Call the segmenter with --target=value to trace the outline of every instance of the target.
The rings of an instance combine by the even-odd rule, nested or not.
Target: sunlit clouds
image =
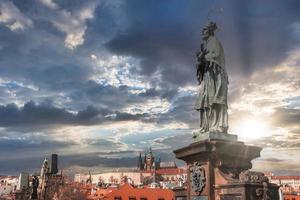
[[[11,1],[5,1],[7,0],[0,2],[0,23],[4,25],[10,29],[12,31],[21,31],[27,28],[29,28],[34,25],[33,24],[32,20],[23,14]]]
[[[222,1],[173,0],[171,4],[166,1],[145,2],[141,1],[97,0],[74,1],[38,0],[3,0],[0,5],[0,163],[9,156],[9,163],[0,166],[0,173],[17,173],[21,170],[33,170],[40,165],[41,160],[46,154],[57,153],[62,156],[61,166],[68,171],[85,170],[100,170],[135,166],[138,153],[151,146],[154,152],[165,161],[170,161],[175,159],[171,152],[190,143],[192,134],[199,126],[199,114],[194,108],[198,87],[195,75],[196,53],[199,49],[201,38],[201,27],[206,24],[207,12],[216,4],[224,11],[211,18],[217,18],[221,28],[216,34],[224,46],[226,58],[226,69],[229,76],[229,133],[238,135],[239,139],[246,143],[263,147],[262,157],[254,162],[254,169],[262,171],[266,170],[285,173],[282,168],[291,168],[295,173],[300,171],[300,162],[296,159],[300,149],[300,61],[299,2],[294,0],[276,1],[271,4],[257,1],[243,3]],[[27,165],[21,169],[18,163],[25,160]]]
[[[114,55],[104,59],[98,58],[95,54],[91,54],[90,57],[94,63],[94,70],[95,72],[91,78],[91,79],[96,81],[97,83],[104,84],[108,84],[116,87],[123,86],[128,86],[132,92],[138,92],[136,93],[142,92],[150,88],[150,84],[144,77],[140,76],[137,72],[139,69],[139,62],[135,59],[130,57],[118,56]]]
[[[247,142],[252,143],[266,147],[262,153],[262,158],[255,162],[255,167],[260,170],[265,171],[274,170],[280,171],[283,166],[289,166],[295,175],[297,172],[297,158],[293,156],[289,156],[290,154],[294,155],[293,151],[298,151],[300,140],[298,134],[300,129],[299,122],[300,89],[299,80],[300,75],[299,64],[300,55],[298,50],[294,50],[289,53],[288,58],[281,63],[274,67],[256,72],[248,79],[248,83],[240,88],[240,96],[232,102],[230,112],[231,122],[231,129],[233,133],[238,134],[239,138],[243,138]],[[280,160],[274,161],[271,159],[278,159]],[[279,153],[284,151],[284,154]],[[289,173],[288,170],[284,172]]]
[[[272,134],[270,127],[267,124],[267,122],[261,119],[248,118],[248,119],[241,120],[241,121],[237,126],[236,130],[234,130],[234,133],[236,133],[239,135],[240,139],[257,139],[265,137],[271,136]]]

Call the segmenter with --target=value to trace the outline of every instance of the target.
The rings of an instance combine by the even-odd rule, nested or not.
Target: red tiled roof
[[[104,196],[110,193],[115,190],[117,189],[115,188],[108,188],[106,189],[98,189],[95,193],[96,196],[102,196],[100,195]]]
[[[284,195],[284,199],[287,200],[300,200],[300,196],[296,195]]]
[[[123,199],[127,199],[130,197],[134,197],[137,199],[143,198],[147,198],[147,200],[157,200],[161,198],[161,199],[168,200],[174,200],[174,193],[173,191],[168,189],[154,188],[135,188],[129,184],[127,183],[125,184],[123,184],[119,189],[115,190],[108,194],[106,200],[114,200],[116,196],[117,197],[121,197]]]

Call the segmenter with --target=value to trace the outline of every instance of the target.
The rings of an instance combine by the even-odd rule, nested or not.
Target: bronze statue
[[[200,52],[197,53],[197,77],[199,84],[199,91],[195,107],[200,113],[200,134],[206,132],[223,133],[227,133],[228,127],[227,99],[228,83],[228,79],[227,74],[225,68],[225,58],[223,48],[221,44],[215,36],[215,32],[217,29],[217,25],[213,22],[209,22],[208,25],[203,28],[202,33],[202,43],[200,48]]]

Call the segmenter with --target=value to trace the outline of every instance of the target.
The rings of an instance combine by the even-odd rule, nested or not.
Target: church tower
[[[146,170],[152,170],[153,169],[153,165],[154,161],[155,160],[152,152],[152,148],[150,146],[149,151],[149,152],[146,157]]]

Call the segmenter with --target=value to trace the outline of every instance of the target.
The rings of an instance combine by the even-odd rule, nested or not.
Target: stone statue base
[[[261,148],[259,147],[246,145],[242,142],[238,141],[235,135],[224,134],[208,133],[198,137],[199,141],[193,143],[183,148],[174,151],[176,158],[183,160],[187,163],[188,169],[187,199],[192,200],[260,200],[258,199],[266,200],[269,198],[265,195],[273,195],[269,199],[278,200],[278,187],[269,183],[266,178],[262,173],[251,172],[247,170],[252,168],[251,161],[260,156]],[[266,198],[261,198],[261,192]]]
[[[279,186],[278,186],[274,184],[266,183],[266,187],[265,184],[260,182],[254,183],[245,182],[243,183],[238,183],[222,185],[217,185],[215,188],[216,196],[215,200],[279,200],[279,194],[278,192]]]
[[[233,141],[237,141],[237,135],[229,134],[225,133],[213,132],[206,132],[202,133],[198,132],[194,132],[196,133],[193,133],[193,138],[194,142],[202,141],[207,140],[209,141],[214,140],[218,140]]]

